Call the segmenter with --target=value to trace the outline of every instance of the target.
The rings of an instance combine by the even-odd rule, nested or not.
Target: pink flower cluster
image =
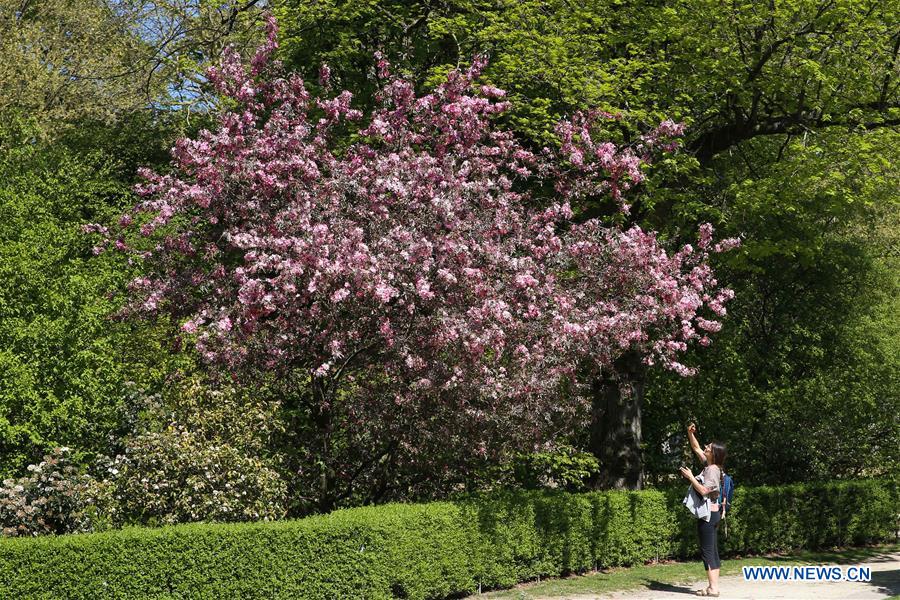
[[[640,148],[623,148],[591,138],[591,122],[601,114],[580,114],[560,124],[561,152],[538,155],[522,147],[511,133],[497,129],[494,117],[508,107],[503,90],[473,84],[485,63],[479,59],[465,72],[454,72],[430,94],[418,97],[409,81],[389,77],[380,94],[381,103],[349,148],[340,144],[339,127],[362,118],[348,91],[329,98],[313,98],[298,75],[284,77],[269,57],[276,46],[273,25],[268,43],[259,50],[248,71],[232,51],[209,77],[236,107],[220,115],[218,128],[177,143],[171,175],[143,171],[142,200],[121,222],[120,248],[140,255],[149,274],[132,286],[136,308],[147,311],[166,308],[185,319],[183,329],[206,359],[229,368],[304,369],[327,405],[342,387],[351,386],[366,398],[389,398],[392,407],[435,400],[478,422],[573,412],[560,398],[561,385],[579,385],[579,374],[596,373],[628,349],[640,349],[648,363],[658,362],[687,376],[692,370],[677,359],[691,341],[707,344],[732,293],[718,287],[708,263],[709,254],[734,246],[731,240],[712,246],[712,228],[703,225],[697,245],[669,254],[650,232],[606,228],[596,221],[573,223],[570,202],[603,192],[624,205],[624,193],[640,181],[650,147],[669,144],[681,127],[667,121],[642,139]],[[555,185],[557,196],[548,200],[530,194],[544,179]],[[378,70],[388,77],[388,65],[382,60]]]

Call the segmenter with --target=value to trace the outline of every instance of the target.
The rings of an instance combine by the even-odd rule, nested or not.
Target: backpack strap
[[[724,524],[725,537],[727,540],[728,532],[728,524],[726,517],[728,506],[728,497],[727,490],[725,484],[725,475],[723,470],[722,475],[722,489],[720,507],[721,515],[720,519]]]
[[[728,491],[725,485],[725,475],[724,470],[721,470],[720,498],[721,519],[725,519],[727,507],[728,501]]]

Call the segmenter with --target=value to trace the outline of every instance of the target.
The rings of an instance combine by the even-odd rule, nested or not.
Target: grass
[[[667,562],[623,568],[614,568],[578,576],[521,584],[515,588],[472,596],[469,598],[489,600],[528,600],[539,598],[563,597],[573,595],[600,594],[644,588],[665,590],[676,584],[691,584],[706,580],[702,563],[698,560],[691,562]],[[825,564],[857,563],[881,553],[900,551],[900,543],[877,546],[837,550],[830,552],[801,552],[788,555],[772,555],[728,558],[722,561],[721,576],[741,575],[742,566],[760,565]],[[890,600],[900,600],[900,596],[893,596]]]

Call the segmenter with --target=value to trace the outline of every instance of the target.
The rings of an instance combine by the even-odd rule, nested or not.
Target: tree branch
[[[900,118],[865,121],[845,120],[825,120],[819,111],[810,111],[758,120],[754,122],[733,122],[707,131],[688,144],[688,149],[693,152],[701,164],[706,164],[717,154],[744,141],[764,135],[795,134],[811,129],[835,127],[862,128],[870,130],[900,125]],[[876,109],[885,110],[893,108],[900,108],[900,104],[894,104],[881,107],[876,102],[844,109],[846,113],[856,109]]]

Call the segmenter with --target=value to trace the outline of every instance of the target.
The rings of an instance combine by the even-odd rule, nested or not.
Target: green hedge
[[[510,491],[418,505],[394,504],[337,511],[331,514],[294,521],[247,524],[201,524],[54,537],[0,540],[0,586],[4,597],[57,599],[100,598],[440,598],[511,585],[519,581],[585,570],[598,566],[628,565],[665,557],[696,557],[696,523],[681,504],[684,487],[665,491],[571,493]],[[900,488],[897,481],[871,480],[814,485],[737,488],[727,541],[719,533],[723,551],[744,553],[894,541],[900,526]]]

